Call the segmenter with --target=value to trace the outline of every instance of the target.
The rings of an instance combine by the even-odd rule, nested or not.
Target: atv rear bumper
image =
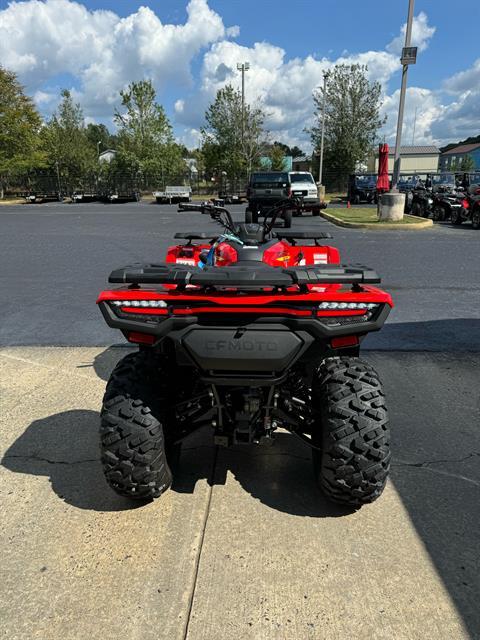
[[[180,339],[183,334],[195,328],[209,329],[212,333],[225,329],[231,329],[232,325],[250,330],[262,328],[273,323],[283,326],[294,332],[307,332],[313,339],[328,342],[334,337],[350,335],[357,335],[362,336],[370,332],[380,330],[390,313],[390,304],[380,304],[378,309],[370,320],[360,320],[361,316],[341,316],[339,322],[330,315],[324,317],[311,315],[310,317],[293,317],[279,313],[278,315],[258,316],[253,306],[249,313],[218,314],[213,325],[211,315],[207,313],[195,315],[194,308],[191,315],[149,316],[145,314],[130,313],[129,317],[119,316],[115,309],[105,300],[99,302],[100,309],[108,326],[120,330],[125,333],[132,332],[142,332],[154,336],[159,340],[168,336]]]

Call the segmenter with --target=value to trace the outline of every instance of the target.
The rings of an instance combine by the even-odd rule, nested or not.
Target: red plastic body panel
[[[265,250],[263,261],[272,266],[279,266],[283,267],[296,266],[330,264],[340,264],[340,254],[337,248],[330,246],[292,245],[283,240]],[[198,264],[200,253],[211,248],[209,244],[172,245],[167,249],[166,262],[194,266]],[[220,243],[216,250],[217,261],[216,266],[227,266],[235,261],[236,250],[227,243]]]
[[[166,262],[168,263],[185,264],[191,266],[198,266],[200,253],[205,250],[210,250],[210,244],[192,244],[190,245],[181,245],[171,246],[167,249]]]

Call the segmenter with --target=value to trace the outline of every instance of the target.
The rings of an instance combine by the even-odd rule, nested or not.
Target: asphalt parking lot
[[[439,225],[418,232],[349,230],[337,228],[320,219],[295,219],[294,224],[331,231],[345,261],[366,263],[378,270],[397,304],[384,330],[366,340],[367,358],[377,367],[384,381],[392,420],[394,461],[391,481],[379,501],[354,513],[329,505],[314,486],[307,447],[282,432],[273,448],[215,449],[207,432],[192,436],[185,444],[174,487],[158,502],[136,509],[110,492],[102,478],[97,445],[98,413],[105,382],[115,362],[129,351],[120,336],[106,327],[94,303],[111,269],[131,262],[161,259],[176,230],[203,230],[213,223],[196,213],[177,213],[175,207],[140,204],[124,205],[43,205],[0,208],[0,284],[2,296],[0,335],[0,390],[2,425],[0,432],[0,549],[0,616],[3,636],[10,639],[156,638],[223,639],[472,639],[480,638],[480,535],[480,392],[480,234],[468,228]],[[244,208],[233,208],[239,218]]]

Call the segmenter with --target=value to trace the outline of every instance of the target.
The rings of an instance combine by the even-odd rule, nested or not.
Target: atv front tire
[[[380,496],[386,484],[390,465],[390,434],[388,418],[382,386],[377,373],[368,363],[353,357],[326,358],[317,370],[312,384],[312,399],[319,418],[318,430],[311,436],[316,448],[312,448],[314,471],[317,481],[327,498],[335,502],[356,506],[372,502]]]
[[[463,221],[460,213],[456,208],[452,210],[450,220],[451,224],[455,226],[461,225]]]
[[[160,419],[161,415],[162,388],[161,369],[153,355],[147,352],[138,352],[128,355],[119,362],[112,373],[106,388],[101,415],[101,425],[100,432],[102,465],[107,482],[114,491],[123,496],[146,501],[158,497],[171,486],[172,476],[167,460],[165,437]],[[168,394],[164,394],[165,401]]]
[[[473,229],[477,230],[480,229],[480,208],[477,207],[472,213],[472,225]]]
[[[414,202],[412,205],[411,213],[415,216],[423,217],[425,209],[423,205],[418,202]]]

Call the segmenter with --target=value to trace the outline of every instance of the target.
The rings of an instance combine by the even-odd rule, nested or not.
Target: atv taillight
[[[469,201],[466,199],[465,198],[462,202],[462,207],[466,209],[470,208],[469,207]]]
[[[375,303],[359,302],[325,302],[320,303],[317,312],[317,317],[321,318],[321,323],[330,326],[343,326],[355,323],[360,323],[369,321],[376,312],[380,305]]]
[[[135,300],[115,300],[111,301],[111,304],[117,307],[128,307],[151,308],[167,308],[167,303],[162,300]]]
[[[291,258],[290,252],[283,243],[279,242],[265,250],[262,259],[263,262],[271,266],[279,266],[284,267],[288,266],[288,262]]]
[[[237,262],[238,256],[237,251],[233,247],[226,243],[220,243],[215,250],[215,264],[218,266],[227,266]]]
[[[352,335],[354,336],[341,336],[332,338],[331,343],[331,347],[334,349],[347,347],[354,346],[358,346],[359,342],[358,336]]]
[[[375,303],[357,302],[329,302],[325,301],[325,302],[320,303],[318,309],[321,310],[373,310],[379,305]]]
[[[132,343],[138,344],[153,345],[155,341],[155,336],[138,332],[128,332],[127,337],[128,341]]]

